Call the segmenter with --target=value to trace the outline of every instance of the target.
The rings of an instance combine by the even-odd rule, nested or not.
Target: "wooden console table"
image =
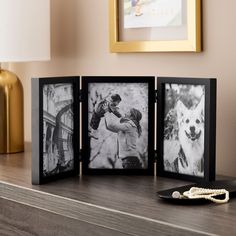
[[[229,203],[220,205],[211,203],[197,206],[182,206],[169,204],[159,199],[156,194],[157,191],[184,185],[189,183],[181,181],[170,179],[147,176],[85,176],[66,179],[39,186],[31,186],[31,152],[28,144],[25,152],[20,154],[0,155],[0,235],[75,235],[90,236],[97,235],[106,236],[137,235],[141,236],[164,235],[218,235],[229,236],[236,235],[236,199],[231,199]]]

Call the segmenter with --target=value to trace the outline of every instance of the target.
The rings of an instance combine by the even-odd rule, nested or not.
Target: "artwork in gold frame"
[[[199,52],[202,50],[201,45],[201,0],[109,0],[109,9],[110,13],[109,17],[110,29],[110,52]]]

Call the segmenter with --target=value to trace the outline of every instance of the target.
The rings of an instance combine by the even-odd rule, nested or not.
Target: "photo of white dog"
[[[172,105],[167,106],[165,124],[164,154],[164,158],[165,170],[182,174],[203,177],[204,175],[204,128],[205,124],[204,121],[205,105],[204,86],[182,85],[177,85],[168,89],[166,97],[167,101]],[[172,102],[175,98],[177,102]],[[171,113],[171,119],[169,118]]]
[[[198,176],[203,176],[202,164],[204,152],[204,100],[203,97],[195,109],[189,109],[180,101],[178,101],[177,106],[177,118],[179,130],[179,140],[180,146],[182,153],[182,155],[178,157],[178,163],[179,173]]]

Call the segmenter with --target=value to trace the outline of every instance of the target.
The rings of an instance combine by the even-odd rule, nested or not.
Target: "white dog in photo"
[[[193,109],[189,109],[179,100],[176,107],[177,113],[177,119],[179,131],[178,135],[180,144],[180,150],[178,160],[178,169],[179,173],[184,174],[198,176],[203,176],[203,169],[202,167],[204,151],[204,101],[203,96],[198,105]]]

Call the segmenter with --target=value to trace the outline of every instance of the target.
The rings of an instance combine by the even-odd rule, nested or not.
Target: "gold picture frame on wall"
[[[109,13],[110,35],[110,52],[114,53],[117,52],[199,52],[202,50],[201,43],[201,0],[109,0]]]

